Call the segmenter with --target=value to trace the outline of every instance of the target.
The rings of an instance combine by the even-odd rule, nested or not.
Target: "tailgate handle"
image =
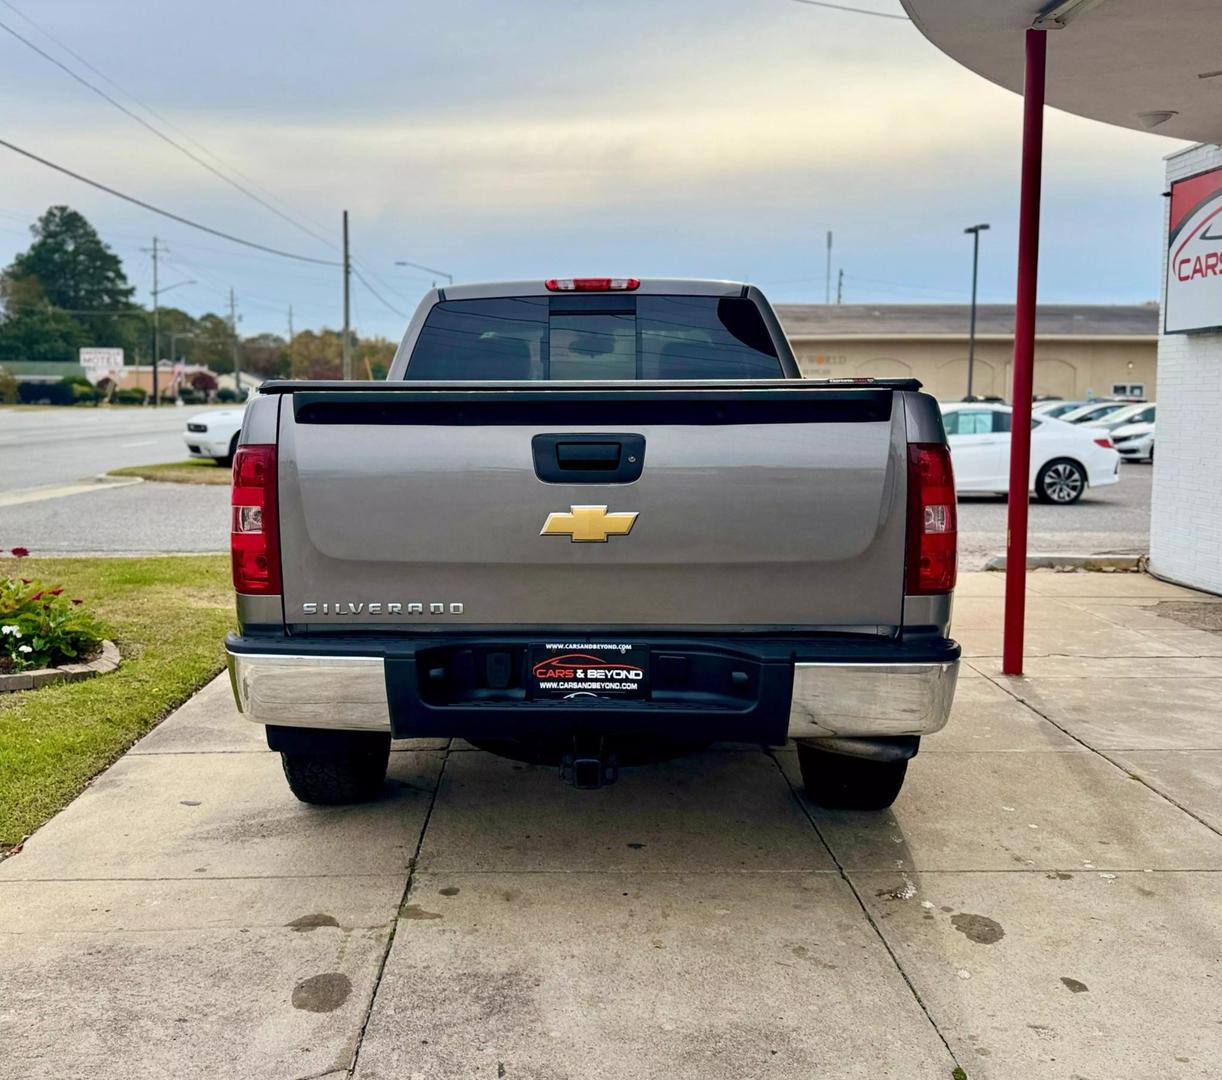
[[[645,453],[645,437],[638,434],[593,433],[589,434],[550,434],[533,436],[532,444],[535,472],[540,480],[550,483],[631,483],[641,476]]]
[[[561,442],[556,444],[556,456],[558,465],[561,470],[613,470],[619,466],[622,454],[622,444],[618,442]]]

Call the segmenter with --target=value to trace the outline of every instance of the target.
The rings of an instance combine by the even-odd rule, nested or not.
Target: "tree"
[[[290,373],[295,379],[336,379],[342,376],[342,357],[341,334],[326,327],[317,332],[306,330],[296,334],[289,349]]]
[[[189,381],[192,388],[204,394],[209,394],[217,390],[218,386],[216,378],[207,371],[196,371],[189,377]]]
[[[177,352],[186,355],[191,362],[207,366],[217,372],[228,372],[232,370],[232,337],[227,320],[213,313],[207,313],[192,322],[190,328],[194,336],[187,342],[180,341]],[[165,331],[163,326],[163,340],[165,340]],[[168,348],[167,340],[164,348]]]
[[[48,301],[55,306],[72,310],[107,311],[130,308],[134,289],[128,283],[119,258],[102,241],[94,229],[81,214],[65,206],[53,206],[30,228],[35,240],[29,249],[15,258],[6,274],[16,278],[32,277],[38,280]]]
[[[118,312],[136,311],[132,301],[134,290],[127,280],[121,262],[82,215],[66,206],[53,206],[30,228],[35,241],[26,252],[19,254],[4,273],[10,282],[35,282],[49,306],[60,309],[78,324],[81,338],[93,345],[122,347],[133,351],[140,340],[140,328]]]
[[[75,361],[79,347],[86,342],[81,327],[72,317],[54,309],[47,300],[37,278],[13,278],[6,272],[0,279],[0,307],[4,311],[0,323],[0,361]]]
[[[358,378],[385,379],[396,349],[397,344],[384,337],[360,339],[354,350],[353,375]]]
[[[245,339],[242,343],[241,352],[243,370],[267,377],[278,377],[286,375],[289,370],[289,356],[284,338],[272,333],[262,333]]]

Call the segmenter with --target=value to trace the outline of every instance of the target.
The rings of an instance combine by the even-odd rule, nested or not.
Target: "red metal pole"
[[[1002,672],[1013,675],[1022,675],[1029,491],[1031,416],[1035,335],[1047,39],[1044,31],[1029,29],[1026,33],[1026,56],[1016,312],[1012,401],[1013,414],[1009,480],[1006,583]]]

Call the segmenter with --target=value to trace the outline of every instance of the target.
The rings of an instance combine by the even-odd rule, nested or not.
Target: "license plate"
[[[638,643],[573,641],[569,642],[532,645],[530,649],[530,667],[527,689],[532,698],[642,698],[648,696],[649,652],[647,647]]]

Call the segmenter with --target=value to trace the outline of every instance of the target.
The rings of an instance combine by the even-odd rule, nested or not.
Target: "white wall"
[[[1150,544],[1151,569],[1158,575],[1222,595],[1222,333],[1160,336],[1158,356],[1158,394]],[[1222,147],[1196,146],[1167,159],[1168,182],[1222,165]],[[1170,208],[1164,214],[1164,238]]]

